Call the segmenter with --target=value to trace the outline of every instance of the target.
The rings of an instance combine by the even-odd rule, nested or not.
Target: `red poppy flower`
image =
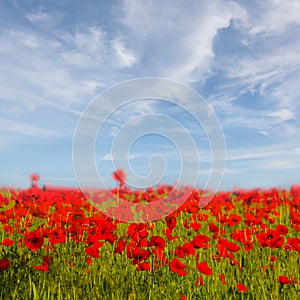
[[[246,251],[249,251],[253,249],[253,244],[249,241],[245,241],[244,244],[244,248],[242,248]]]
[[[129,259],[133,259],[134,260],[130,263],[134,264],[132,265],[140,263],[150,257],[151,253],[149,250],[146,250],[141,248],[137,246],[136,242],[132,241],[131,242],[126,248],[127,256]]]
[[[99,258],[100,257],[100,253],[99,248],[91,246],[89,248],[88,246],[85,250],[86,254],[90,256],[95,258]]]
[[[172,241],[178,239],[178,236],[172,236],[172,232],[174,232],[170,229],[168,227],[165,231],[166,236],[169,241]]]
[[[180,276],[184,276],[188,273],[184,270],[186,267],[186,265],[181,262],[181,261],[176,258],[174,258],[169,264],[170,267],[172,271],[176,273]]]
[[[178,296],[181,298],[178,300],[187,300],[186,296],[182,294],[178,294]]]
[[[90,265],[94,263],[93,262],[91,258],[89,257],[86,258],[86,263]]]
[[[223,284],[227,284],[227,282],[225,280],[225,275],[224,274],[220,274],[219,277],[219,278],[222,283]]]
[[[118,169],[114,172],[113,172],[112,176],[114,180],[118,181],[120,183],[120,187],[121,186],[125,185],[126,181],[126,174],[123,170],[119,168],[120,169]]]
[[[237,284],[236,285],[236,286],[239,292],[247,292],[248,290],[248,288],[243,285],[244,284],[239,283]]]
[[[287,243],[284,247],[284,250],[295,250],[299,252],[300,254],[300,238],[287,238]]]
[[[176,226],[177,221],[175,217],[171,216],[167,217],[166,217],[165,221],[167,225],[167,227],[171,230],[173,230]]]
[[[180,258],[182,258],[190,255],[194,255],[195,253],[194,247],[192,243],[185,243],[184,245],[180,246],[177,247],[175,251],[175,255]]]
[[[195,287],[202,286],[204,285],[203,278],[201,275],[196,281],[195,285],[197,286]]]
[[[149,243],[146,239],[142,239],[138,241],[137,244],[138,247],[143,248],[148,247]]]
[[[201,227],[201,224],[200,224],[196,222],[192,222],[190,225],[190,229],[191,228],[195,231],[199,231]]]
[[[34,182],[39,181],[40,177],[38,174],[34,173],[30,175],[30,178],[29,176],[30,181]]]
[[[240,224],[240,223],[242,219],[242,217],[238,215],[234,214],[231,214],[227,220],[228,227],[229,226],[234,226]]]
[[[203,213],[199,213],[197,216],[197,219],[200,221],[206,221],[208,219],[208,215],[207,215]]]
[[[247,228],[246,228],[242,230],[236,229],[235,228],[231,236],[233,240],[241,242],[249,242],[251,239],[252,233],[251,229]]]
[[[214,233],[218,232],[219,231],[219,227],[217,227],[214,223],[210,222],[208,225],[209,225],[209,230]]]
[[[26,236],[25,239],[25,246],[29,249],[34,251],[39,249],[43,246],[44,242],[44,238],[45,237],[41,236],[40,230],[37,229],[37,230],[29,232]]]
[[[232,265],[238,265],[239,264],[239,260],[233,259],[230,261],[231,266]]]
[[[45,272],[50,272],[48,268],[49,268],[49,264],[47,263],[42,263],[41,265],[33,266],[34,269]]]
[[[210,246],[207,243],[209,242],[210,238],[204,235],[200,234],[199,234],[195,236],[192,242],[195,248],[207,248]]]
[[[244,223],[249,226],[250,225],[254,225],[261,224],[261,222],[262,222],[260,218],[256,217],[252,214],[248,213],[244,213],[244,217],[245,219]]]
[[[236,252],[240,250],[240,247],[236,244],[232,242],[228,242],[226,245],[226,248],[229,250],[227,251]]]
[[[154,254],[155,260],[160,260],[162,263],[163,261],[167,263],[167,259],[165,255],[164,254],[163,250],[159,248],[154,248],[152,251],[153,256]]]
[[[10,246],[14,244],[14,240],[13,240],[6,238],[4,239],[3,240],[0,244],[4,245],[5,246]]]
[[[0,260],[0,271],[3,270],[5,270],[9,268],[12,263],[9,259],[3,258],[1,259]]]
[[[276,248],[280,248],[282,247],[284,242],[284,238],[280,235],[278,231],[274,230],[267,230],[267,232],[262,232],[258,234],[256,234],[257,239],[262,247],[265,248],[269,246],[272,249]]]
[[[141,239],[145,238],[147,237],[149,233],[148,234],[147,228],[145,224],[135,224],[133,223],[128,226],[128,231],[127,229],[128,234],[133,240],[138,241]]]
[[[119,240],[115,249],[114,252],[118,254],[121,254],[126,247],[126,242],[122,240]]]
[[[149,247],[154,246],[159,249],[164,249],[165,245],[165,241],[162,237],[158,236],[152,236],[150,239]]]
[[[289,276],[278,276],[278,282],[284,285],[285,284],[290,284],[291,282],[289,278],[287,277]]]
[[[139,271],[150,270],[150,266],[151,267],[149,263],[147,262],[143,262],[138,264],[137,265],[137,271]]]
[[[278,235],[282,235],[285,236],[288,232],[288,228],[286,226],[279,224],[281,225],[277,225],[276,227],[276,231],[280,234]]]
[[[146,229],[147,228],[144,228],[138,231],[139,237],[139,238],[143,238],[142,239],[147,237],[149,233],[148,232]]]
[[[4,230],[5,231],[11,235],[13,234],[14,230],[15,229],[11,226],[7,224],[6,225],[5,224],[3,228]],[[6,213],[7,215],[7,210]]]
[[[49,264],[47,265],[51,265],[53,262],[53,258],[54,257],[50,256],[46,255],[48,256],[43,256],[43,262]]]
[[[49,238],[49,242],[53,245],[60,243],[65,243],[66,239],[66,231],[61,228],[54,228],[51,232]]]
[[[206,262],[202,262],[200,263],[196,263],[196,265],[199,271],[200,272],[205,275],[210,276],[212,275],[212,270],[208,265]]]

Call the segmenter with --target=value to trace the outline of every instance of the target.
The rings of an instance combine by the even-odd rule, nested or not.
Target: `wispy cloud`
[[[298,162],[294,162],[282,160],[278,160],[280,161],[275,161],[267,162],[260,166],[262,167],[262,168],[270,170],[274,170],[278,171],[282,170],[299,169],[300,165],[300,159]]]
[[[2,127],[2,131],[4,129],[15,133],[19,133],[25,135],[36,137],[43,139],[50,139],[61,138],[64,136],[62,134],[56,131],[47,129],[48,128],[41,128],[37,126],[34,126],[30,125],[20,122],[2,119],[0,119],[0,126]]]

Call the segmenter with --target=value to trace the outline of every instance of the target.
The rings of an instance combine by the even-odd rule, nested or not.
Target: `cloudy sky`
[[[28,175],[33,172],[41,174],[41,183],[56,185],[77,186],[72,160],[72,147],[74,132],[79,119],[87,105],[100,93],[123,81],[144,77],[162,77],[187,85],[204,97],[220,122],[226,143],[226,167],[221,189],[279,186],[286,187],[300,182],[300,0],[180,1],[150,1],[128,0],[120,1],[38,0],[0,0],[0,186],[29,186]],[[188,183],[194,178],[200,164],[200,187],[209,173],[209,139],[202,128],[175,105],[145,99],[116,110],[105,123],[95,141],[95,163],[107,186],[115,186],[110,178],[114,166],[119,167],[111,150],[114,140],[123,126],[138,118],[153,115],[173,118],[191,134],[199,151],[199,162],[193,154],[189,158],[190,178],[185,176],[184,181]],[[132,143],[128,157],[131,169],[124,169],[129,175],[131,171],[140,176],[149,176],[149,159],[157,154],[162,155],[155,163],[165,169],[163,176],[155,166],[152,176],[162,182],[175,183],[180,169],[180,155],[173,140],[160,135],[148,134],[145,127],[145,135]],[[201,107],[194,103],[194,113]]]

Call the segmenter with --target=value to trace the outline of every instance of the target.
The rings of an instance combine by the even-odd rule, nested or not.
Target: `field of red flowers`
[[[186,299],[300,299],[300,186],[294,185],[288,189],[273,188],[268,190],[237,190],[217,193],[209,203],[200,208],[201,198],[206,192],[194,189],[186,202],[170,215],[156,222],[134,223],[127,223],[108,217],[91,204],[78,189],[38,187],[36,178],[32,178],[33,183],[31,187],[25,190],[0,189],[0,299]],[[168,194],[173,188],[169,186],[161,186],[141,191],[131,190],[124,184],[111,191],[115,196],[134,202],[150,202]],[[178,195],[185,191],[177,190]],[[91,193],[91,199],[96,195]]]

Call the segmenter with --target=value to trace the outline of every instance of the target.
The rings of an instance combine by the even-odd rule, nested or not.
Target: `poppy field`
[[[210,202],[203,206],[200,201],[208,192],[198,189],[189,190],[188,200],[171,214],[161,220],[139,223],[122,222],[107,216],[93,205],[77,188],[38,187],[38,177],[32,177],[32,186],[27,189],[21,190],[4,188],[0,189],[0,299],[300,299],[300,186],[294,185],[287,189],[274,188],[270,189],[238,190],[217,193]],[[130,190],[120,178],[116,178],[121,184],[110,191],[115,197],[134,202],[154,202],[172,191],[180,195],[185,192],[184,188],[176,190],[173,186],[165,185],[143,190]],[[90,193],[91,199],[98,195],[106,196],[105,190]]]

